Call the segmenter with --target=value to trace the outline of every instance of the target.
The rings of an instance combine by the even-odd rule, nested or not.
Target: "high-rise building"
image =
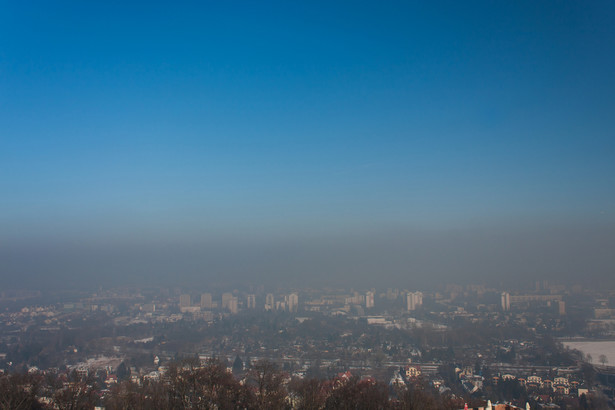
[[[373,308],[374,306],[374,292],[370,291],[367,291],[365,297],[365,304],[366,308]]]
[[[289,311],[292,312],[296,312],[298,308],[298,294],[296,293],[291,293],[288,297],[287,306]]]
[[[423,302],[422,300],[423,296],[422,292],[408,292],[407,295],[407,309],[408,311],[412,311],[416,309],[421,306]]]
[[[510,294],[507,292],[502,292],[501,297],[501,306],[503,311],[509,311],[510,309]]]
[[[233,314],[236,314],[238,311],[238,298],[236,297],[231,297],[229,301],[228,302],[228,307],[229,311]]]
[[[211,293],[203,293],[201,296],[200,305],[202,309],[211,309],[212,307],[212,297]]]
[[[191,299],[189,294],[181,294],[180,297],[180,303],[179,301],[180,308],[188,307],[191,306]]]
[[[274,295],[270,293],[269,292],[266,296],[265,303],[265,310],[273,310],[275,306],[274,299]]]
[[[246,305],[248,309],[255,309],[256,307],[256,298],[254,294],[249,294],[247,297],[247,305]]]
[[[229,309],[229,305],[230,301],[233,297],[234,296],[230,293],[223,293],[222,296],[222,309]]]
[[[564,301],[558,301],[558,307],[559,315],[563,315],[562,316],[566,314],[565,303]]]

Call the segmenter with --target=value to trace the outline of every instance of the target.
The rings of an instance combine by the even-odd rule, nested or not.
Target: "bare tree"
[[[293,394],[297,396],[298,402],[294,406],[301,410],[318,410],[323,408],[327,397],[327,393],[323,382],[314,378],[312,379],[302,379],[298,380],[296,379],[292,381],[290,386]]]
[[[603,366],[607,364],[605,363],[608,363],[608,360],[605,354],[601,354],[599,357],[599,360],[600,362]]]
[[[39,409],[43,408],[36,398],[36,394],[39,384],[33,377],[27,374],[14,374],[12,375],[4,375],[0,376],[0,410]]]
[[[285,408],[285,401],[286,393],[283,384],[283,376],[278,367],[273,363],[267,360],[260,360],[253,364],[249,372],[249,376],[251,380],[255,385],[256,391],[257,408],[262,409],[281,409]]]
[[[71,382],[68,386],[57,392],[54,396],[54,404],[61,410],[94,409],[96,402],[96,396],[95,391],[92,386],[83,381]]]
[[[237,381],[231,373],[227,372],[226,366],[217,360],[210,360],[204,367],[196,364],[191,365],[185,363],[180,367],[174,365],[169,368],[168,377],[169,385],[163,389],[161,394],[154,391],[160,398],[165,400],[166,405],[171,408],[209,409],[213,408],[234,409],[240,409],[249,408],[254,401],[248,389]],[[157,408],[162,408],[160,402]],[[168,395],[164,396],[165,390]]]
[[[397,404],[397,408],[407,410],[435,410],[439,408],[439,404],[436,400],[436,396],[427,391],[427,384],[421,381],[421,382],[409,385],[398,390],[397,393],[399,400]]]

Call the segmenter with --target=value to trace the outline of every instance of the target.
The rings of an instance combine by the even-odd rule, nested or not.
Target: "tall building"
[[[255,309],[256,307],[256,298],[254,294],[249,294],[247,297],[247,303],[246,305],[248,309]]]
[[[366,308],[373,308],[374,306],[374,292],[370,291],[367,291],[365,297],[365,304]]]
[[[266,296],[265,305],[265,310],[273,310],[275,306],[274,301],[274,295],[270,293],[269,292]]]
[[[559,315],[563,315],[562,316],[566,314],[565,303],[564,301],[558,301],[558,307]]]
[[[189,294],[181,294],[180,297],[180,303],[179,301],[180,308],[188,307],[191,306],[191,299]]]
[[[287,307],[290,312],[296,312],[298,308],[298,294],[296,293],[291,293],[288,297]]]
[[[230,293],[223,293],[222,296],[222,309],[227,309],[231,308],[229,306],[230,301],[233,297],[234,296]]]
[[[501,297],[501,306],[503,311],[509,311],[510,309],[510,294],[507,292],[502,292]]]
[[[416,309],[421,306],[423,302],[422,300],[423,296],[422,292],[408,292],[407,295],[407,309],[408,311],[412,311]]]
[[[211,293],[203,293],[201,296],[200,305],[202,309],[211,309],[212,307],[212,297]]]
[[[233,314],[236,314],[238,311],[238,298],[236,297],[231,297],[229,301],[228,302],[228,307],[229,311]]]

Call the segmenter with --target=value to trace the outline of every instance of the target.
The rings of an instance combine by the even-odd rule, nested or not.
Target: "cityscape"
[[[33,1],[1,1],[0,14],[0,410],[615,410],[615,0],[329,1]]]
[[[126,408],[129,394],[138,394],[144,407],[154,386],[176,386],[178,374],[216,369],[259,399],[274,400],[260,406],[270,408],[338,408],[339,393],[355,397],[343,400],[377,400],[371,408],[527,408],[601,408],[611,404],[615,390],[614,342],[609,342],[615,333],[615,292],[576,285],[567,286],[547,281],[537,281],[521,290],[497,289],[481,285],[446,285],[437,290],[381,289],[267,289],[262,285],[200,291],[177,288],[118,288],[68,292],[16,291],[1,293],[0,368],[4,374],[27,374],[30,378],[11,382],[32,384],[32,379],[44,380],[31,389],[32,401],[67,409],[69,403],[109,408]],[[275,376],[276,399],[260,397],[255,374],[267,367]],[[607,343],[608,348],[593,357],[588,347],[595,343]],[[209,406],[230,406],[210,397]],[[312,382],[318,384],[318,395],[308,389]],[[237,401],[232,406],[247,406]]]

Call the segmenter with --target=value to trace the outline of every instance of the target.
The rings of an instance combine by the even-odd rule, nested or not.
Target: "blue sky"
[[[107,235],[233,235],[247,232],[294,236],[314,232],[344,233],[405,228],[434,230],[541,223],[610,226],[615,222],[615,9],[613,1],[579,2],[354,2],[187,2],[180,5],[160,2],[4,2],[0,16],[0,211],[1,239],[8,241],[23,237],[75,235],[87,239]]]

